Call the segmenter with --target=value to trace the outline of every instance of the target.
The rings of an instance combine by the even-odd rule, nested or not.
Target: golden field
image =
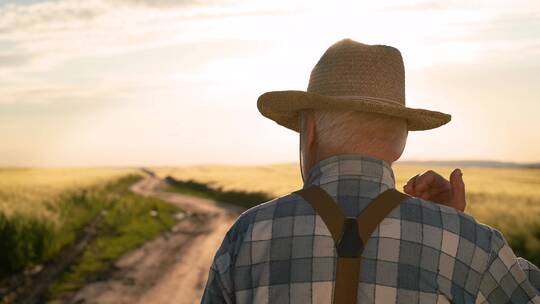
[[[54,201],[57,196],[68,191],[75,191],[81,189],[103,184],[104,183],[136,171],[132,169],[92,168],[44,169],[13,169],[0,169],[0,212],[8,216],[10,216],[15,213],[29,214],[49,217],[49,212],[44,203]]]
[[[524,236],[528,247],[535,252],[540,252],[540,170],[528,169],[493,168],[468,168],[461,168],[466,186],[468,204],[466,212],[471,214],[479,221],[495,227],[503,232],[508,237],[516,235]],[[220,165],[171,168],[159,168],[155,169],[157,176],[164,177],[168,175],[180,180],[192,180],[203,183],[207,183],[214,187],[221,187],[225,190],[262,191],[274,197],[280,196],[300,188],[302,183],[299,171],[299,166],[295,164],[281,164],[279,165],[253,166],[224,166]],[[410,177],[430,169],[434,170],[447,177],[453,169],[449,167],[429,167],[416,165],[396,164],[394,170],[398,189],[401,189]]]

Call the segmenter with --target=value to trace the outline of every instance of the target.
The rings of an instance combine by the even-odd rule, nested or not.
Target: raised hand
[[[405,193],[417,197],[454,208],[464,212],[466,204],[465,195],[465,187],[462,176],[463,175],[460,169],[456,169],[450,174],[449,181],[434,171],[433,170],[429,170],[421,174],[419,174],[411,178],[404,187]]]

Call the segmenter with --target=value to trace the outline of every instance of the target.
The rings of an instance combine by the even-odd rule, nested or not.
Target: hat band
[[[350,95],[342,95],[338,96],[334,96],[332,97],[345,98],[355,98],[362,99],[366,100],[379,102],[394,106],[401,106],[401,107],[405,106],[405,105],[396,101],[388,99],[375,97],[368,96]]]

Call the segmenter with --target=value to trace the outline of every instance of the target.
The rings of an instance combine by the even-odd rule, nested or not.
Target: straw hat
[[[257,106],[262,115],[290,129],[299,132],[299,122],[298,115],[299,111],[307,109],[332,110],[350,110],[381,114],[406,119],[409,131],[434,129],[451,121],[451,116],[447,114],[429,110],[409,108],[405,106],[405,81],[403,60],[399,51],[393,47],[382,45],[367,45],[348,39],[343,39],[329,47],[312,70],[307,91],[273,91],[262,94],[258,99]]]

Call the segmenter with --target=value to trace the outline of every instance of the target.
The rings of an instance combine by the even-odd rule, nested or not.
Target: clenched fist
[[[462,176],[463,175],[460,169],[455,169],[451,174],[448,180],[432,170],[429,170],[421,174],[419,174],[411,178],[404,187],[405,193],[417,197],[454,208],[461,211],[464,211],[466,205],[465,194],[465,187]]]

